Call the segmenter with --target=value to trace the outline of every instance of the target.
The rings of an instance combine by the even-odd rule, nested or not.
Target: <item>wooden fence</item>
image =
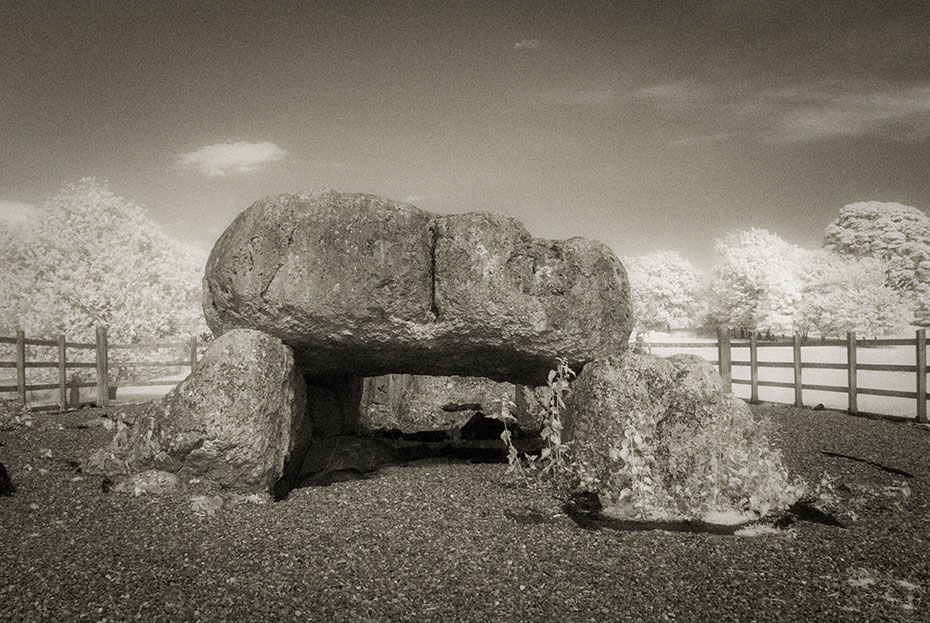
[[[753,333],[748,340],[731,340],[728,330],[719,331],[716,341],[670,342],[635,342],[638,346],[651,348],[688,349],[717,347],[717,359],[711,362],[718,366],[726,390],[731,392],[733,384],[750,385],[750,402],[759,403],[759,387],[789,388],[794,390],[794,406],[803,407],[803,390],[846,393],[847,397],[847,412],[859,415],[858,395],[869,395],[908,399],[916,402],[916,422],[927,423],[927,338],[925,329],[918,329],[914,338],[858,339],[855,332],[848,332],[846,339],[806,339],[796,334],[790,339],[762,341]],[[914,364],[859,363],[857,355],[860,348],[872,348],[882,346],[910,346],[914,348]],[[899,372],[913,373],[913,391],[893,389],[861,387],[856,376],[859,371]],[[845,347],[847,360],[841,363],[807,362],[802,360],[802,347]],[[846,370],[846,385],[807,384],[802,381],[804,369]],[[758,350],[763,347],[792,347],[792,361],[760,361]],[[759,368],[792,368],[793,382],[759,380]],[[750,379],[732,379],[732,371],[735,366],[750,367]],[[732,350],[736,347],[749,348],[749,360],[732,360]]]
[[[0,361],[0,369],[16,368],[16,385],[0,385],[0,393],[14,393],[21,404],[25,405],[27,401],[27,391],[58,390],[58,400],[56,404],[30,406],[31,410],[41,411],[64,410],[88,405],[109,406],[111,392],[120,387],[163,386],[177,385],[177,381],[128,381],[121,384],[109,382],[110,352],[116,350],[164,349],[170,348],[183,349],[184,358],[165,361],[133,361],[119,362],[119,366],[128,368],[151,367],[189,367],[192,371],[197,365],[199,349],[204,346],[196,337],[183,342],[168,342],[125,344],[108,344],[106,327],[97,327],[95,343],[69,342],[63,334],[54,339],[40,339],[26,338],[23,331],[17,331],[16,337],[0,337],[0,344],[14,345],[15,349],[15,361]],[[28,384],[26,380],[26,368],[57,368],[57,383]],[[27,346],[57,347],[57,361],[34,361],[27,358]],[[94,369],[95,378],[93,382],[69,381],[67,375],[69,369]],[[69,400],[69,390],[77,390],[78,395],[81,388],[96,388],[96,401],[79,401]],[[67,354],[69,349],[75,350],[94,351],[93,362],[69,361]]]
[[[719,331],[716,341],[666,342],[635,342],[642,347],[686,350],[700,348],[716,347],[717,359],[711,362],[718,366],[726,390],[731,392],[733,384],[750,385],[750,402],[759,402],[759,387],[789,388],[794,390],[794,406],[803,406],[804,390],[846,393],[848,413],[859,414],[858,395],[869,395],[915,400],[917,422],[927,422],[927,338],[925,329],[919,329],[913,339],[858,339],[855,332],[848,333],[845,339],[808,340],[796,335],[789,339],[762,341],[754,334],[747,340],[731,340],[728,330]],[[0,361],[0,369],[16,368],[16,385],[0,385],[0,394],[13,392],[22,404],[27,404],[27,391],[58,390],[57,404],[31,406],[35,410],[58,410],[89,405],[109,406],[110,391],[120,387],[173,386],[177,381],[130,381],[119,384],[109,382],[110,354],[114,350],[177,349],[184,351],[183,358],[159,361],[119,361],[120,366],[128,368],[148,367],[197,367],[199,349],[205,347],[196,337],[185,341],[130,344],[108,344],[106,327],[98,327],[94,343],[70,342],[61,334],[55,339],[27,339],[21,330],[13,337],[0,337],[0,344],[14,345],[15,361]],[[914,364],[858,363],[858,349],[881,346],[910,346],[914,348]],[[856,376],[859,371],[901,372],[914,374],[913,392],[895,389],[861,387]],[[834,346],[845,347],[847,361],[840,363],[802,361],[802,347]],[[828,385],[803,383],[804,369],[846,370],[846,385]],[[57,383],[27,384],[26,368],[57,368]],[[759,349],[765,347],[792,347],[792,362],[759,360]],[[34,361],[27,359],[27,346],[57,347],[57,361]],[[793,382],[761,380],[758,373],[761,368],[792,368]],[[69,401],[68,391],[96,387],[96,402]],[[68,369],[93,369],[96,375],[93,382],[68,381]],[[93,362],[70,361],[67,356],[68,349],[94,351]],[[750,367],[750,379],[736,379],[732,377],[732,369],[739,366]],[[732,360],[732,349],[741,347],[749,349],[749,360]]]

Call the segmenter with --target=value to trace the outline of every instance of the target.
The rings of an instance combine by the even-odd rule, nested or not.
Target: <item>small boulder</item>
[[[129,424],[121,422],[113,442],[93,455],[85,465],[88,470],[114,474],[154,469],[176,474],[183,479],[202,478],[229,489],[248,491],[270,491],[282,475],[285,461],[294,444],[305,413],[305,383],[296,373],[292,351],[277,339],[257,331],[234,329],[211,343],[196,369],[160,402],[149,406]]]
[[[192,511],[197,515],[214,516],[217,510],[224,506],[225,502],[223,496],[213,495],[206,495],[201,494],[190,497],[190,503]]]

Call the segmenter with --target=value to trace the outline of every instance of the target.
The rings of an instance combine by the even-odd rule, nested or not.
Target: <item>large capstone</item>
[[[534,239],[517,220],[499,214],[481,213],[441,216],[370,195],[315,191],[262,199],[240,214],[216,243],[208,261],[204,282],[204,309],[208,325],[216,335],[237,328],[259,329],[293,347],[300,372],[313,379],[377,376],[390,373],[475,376],[540,386],[560,356],[577,370],[590,361],[625,351],[631,323],[628,283],[622,265],[606,244],[579,238],[562,241]]]
[[[183,480],[204,479],[226,489],[248,491],[271,491],[282,475],[284,467],[305,422],[305,386],[302,377],[296,373],[292,351],[278,339],[254,330],[239,329],[228,332],[211,343],[196,369],[160,402],[149,406],[131,422],[123,424],[110,445],[98,451],[85,466],[92,471],[102,471],[111,475],[157,470],[176,474]]]

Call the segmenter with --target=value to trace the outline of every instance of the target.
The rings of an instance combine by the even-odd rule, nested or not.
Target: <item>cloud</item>
[[[541,47],[542,41],[538,39],[524,39],[514,44],[513,49],[516,50],[528,50],[537,49]]]
[[[409,203],[414,204],[420,201],[423,198],[419,195],[409,195],[403,199],[404,204],[405,203]]]
[[[552,89],[533,95],[529,100],[531,104],[538,105],[579,106],[583,107],[600,108],[608,107],[628,102],[631,98],[630,94],[623,90],[610,86],[605,85],[586,88],[579,88],[575,89],[567,88]]]
[[[722,142],[734,138],[735,134],[727,132],[690,136],[670,141],[669,145],[677,147],[687,147],[704,145]]]
[[[635,102],[673,108],[712,100],[713,96],[702,85],[692,82],[678,82],[658,84],[642,87],[635,87],[624,84],[619,78],[610,78],[589,86],[578,88],[564,88],[552,89],[536,94],[535,99],[541,102],[560,105],[602,108],[602,107],[628,105]]]
[[[275,144],[268,142],[252,143],[241,141],[233,143],[221,143],[204,146],[192,152],[181,154],[176,161],[177,166],[183,169],[193,170],[207,176],[223,176],[229,173],[244,173],[253,171],[266,163],[278,161],[284,159],[287,153]]]
[[[930,138],[930,85],[902,88],[863,89],[845,88],[784,89],[772,92],[764,92],[746,104],[745,111],[761,116],[772,113],[764,139],[773,142],[804,142],[837,137],[867,137],[904,141]]]
[[[0,200],[0,219],[10,222],[22,223],[29,220],[35,216],[37,212],[36,206],[29,204],[18,202]]]
[[[800,84],[786,87],[754,89],[738,84],[705,85],[694,83],[672,83],[640,88],[635,94],[637,101],[690,114],[699,110],[711,129],[704,135],[674,142],[679,145],[706,142],[706,138],[721,139],[737,135],[760,142],[777,143],[809,142],[834,138],[874,138],[902,141],[930,139],[930,85],[904,86],[886,85],[870,86],[849,82]]]
[[[696,127],[695,136],[674,140],[670,144],[680,146],[694,145],[736,138],[764,143],[796,143],[842,138],[867,138],[900,141],[930,140],[930,83],[912,85],[870,84],[855,81],[799,83],[781,87],[760,88],[746,83],[682,81],[630,87],[615,80],[606,80],[580,88],[563,88],[536,93],[531,102],[536,104],[619,110],[634,106],[676,113]]]
[[[674,82],[643,87],[636,90],[635,97],[640,100],[650,101],[657,103],[672,105],[681,105],[695,103],[712,99],[712,95],[702,86],[693,82]]]

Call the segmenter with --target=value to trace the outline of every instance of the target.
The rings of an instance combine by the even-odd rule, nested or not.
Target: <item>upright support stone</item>
[[[571,442],[572,459],[603,502],[627,499],[611,508],[613,517],[636,519],[640,509],[649,509],[662,519],[679,514],[686,505],[691,508],[682,519],[700,518],[702,507],[745,509],[745,502],[772,509],[789,483],[781,454],[774,449],[746,402],[724,391],[716,370],[707,362],[695,356],[660,357],[627,352],[623,357],[587,364],[573,383],[563,411],[564,440]],[[730,467],[717,461],[720,450],[731,439],[738,439],[745,453],[740,464],[752,467],[753,478],[727,478]],[[631,439],[635,440],[635,450],[651,457],[632,466],[617,457],[617,450],[629,445]],[[701,495],[706,502],[696,504],[694,496]],[[713,484],[730,481],[726,488]]]
[[[750,352],[750,387],[751,391],[750,402],[754,404],[759,403],[758,387],[758,342],[757,333],[754,331],[750,333],[750,342],[749,346]]]
[[[111,475],[155,469],[174,473],[184,480],[200,478],[226,489],[270,492],[282,477],[285,463],[305,423],[305,388],[303,379],[295,370],[293,352],[279,340],[257,331],[240,329],[228,332],[211,343],[195,371],[164,397],[160,403],[153,403],[137,416],[130,426],[119,429],[111,445],[95,454],[84,467],[92,471],[102,471]]]

